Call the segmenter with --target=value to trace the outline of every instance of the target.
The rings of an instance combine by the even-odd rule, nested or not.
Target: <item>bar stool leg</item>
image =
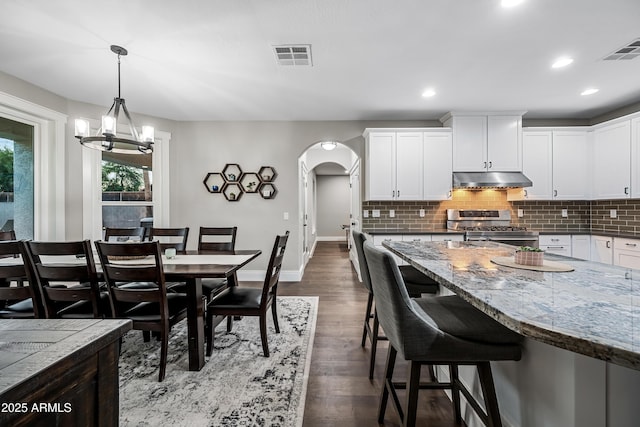
[[[365,316],[364,323],[363,333],[361,346],[364,347],[366,342],[367,332],[369,322],[372,316],[371,315],[371,311],[373,303],[373,294],[369,291]]]
[[[488,418],[487,423],[488,427],[502,427],[502,426],[494,384],[491,371],[490,362],[477,363],[478,372]]]
[[[411,360],[409,367],[407,391],[407,405],[403,422],[403,427],[412,427],[416,426],[418,397],[420,386],[420,376],[422,364]]]
[[[454,364],[449,365],[450,375],[450,380],[452,397],[453,409],[454,407],[455,420],[457,424],[461,424],[462,420],[461,414],[460,395],[460,391],[458,381],[459,381],[458,372],[458,367]]]
[[[369,375],[369,379],[373,379],[377,349],[377,345],[379,332],[379,320],[377,315],[377,311],[374,310],[373,324],[371,338],[372,343],[371,354]]]
[[[389,345],[389,348],[387,362],[385,370],[384,380],[381,397],[378,418],[378,422],[382,425],[384,422],[384,418],[388,401],[390,387],[393,387],[392,380],[395,363],[397,352],[393,347],[394,346]]]

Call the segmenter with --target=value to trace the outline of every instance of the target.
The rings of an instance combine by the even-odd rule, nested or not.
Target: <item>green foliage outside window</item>
[[[2,147],[4,148],[0,148],[0,192],[14,192],[14,163],[13,165],[14,154],[13,150],[7,147]]]
[[[102,191],[140,191],[144,190],[144,180],[142,171],[137,168],[112,162],[102,162]]]

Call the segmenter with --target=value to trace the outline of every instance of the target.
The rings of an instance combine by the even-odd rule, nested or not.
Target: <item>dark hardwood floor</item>
[[[319,309],[307,393],[304,420],[304,427],[355,426],[377,426],[377,416],[381,386],[387,352],[387,342],[378,345],[377,363],[373,382],[368,379],[369,356],[371,347],[368,340],[364,350],[361,346],[363,322],[367,294],[350,262],[345,244],[334,242],[319,242],[300,283],[280,282],[279,295],[319,296]],[[419,407],[418,422],[419,426],[448,427],[456,426],[450,401],[441,391],[421,391]],[[400,426],[399,419],[390,403],[386,414],[384,426]],[[405,373],[404,365],[396,364],[396,380],[403,380]]]

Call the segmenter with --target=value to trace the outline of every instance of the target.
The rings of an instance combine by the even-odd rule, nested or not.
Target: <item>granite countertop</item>
[[[407,228],[391,228],[387,229],[363,229],[363,232],[372,235],[377,235],[412,234],[418,235],[423,234],[464,234],[464,231],[459,231],[449,230],[445,228],[437,228],[427,229],[421,228],[417,229]]]
[[[545,259],[570,265],[575,271],[558,273],[540,272],[499,266],[491,262],[492,257],[513,256],[514,248],[490,242],[390,242],[382,243],[387,248],[479,309],[511,329],[523,335],[551,345],[634,369],[640,370],[640,271],[545,253]]]

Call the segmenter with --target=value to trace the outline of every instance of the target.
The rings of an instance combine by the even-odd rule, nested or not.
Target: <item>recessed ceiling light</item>
[[[589,88],[580,93],[582,96],[586,96],[594,94],[598,92],[600,90],[596,88]]]
[[[431,97],[435,96],[436,93],[434,89],[428,88],[430,89],[426,89],[422,94],[422,96],[426,98],[427,97]]]
[[[321,142],[321,147],[325,150],[330,151],[336,148],[337,147],[337,143],[333,141],[323,141],[325,142]]]
[[[569,65],[573,62],[573,59],[569,57],[561,57],[557,59],[556,59],[554,63],[552,64],[552,68],[561,68],[565,67]]]
[[[507,8],[514,7],[524,2],[524,0],[502,0],[501,3],[502,7]]]

